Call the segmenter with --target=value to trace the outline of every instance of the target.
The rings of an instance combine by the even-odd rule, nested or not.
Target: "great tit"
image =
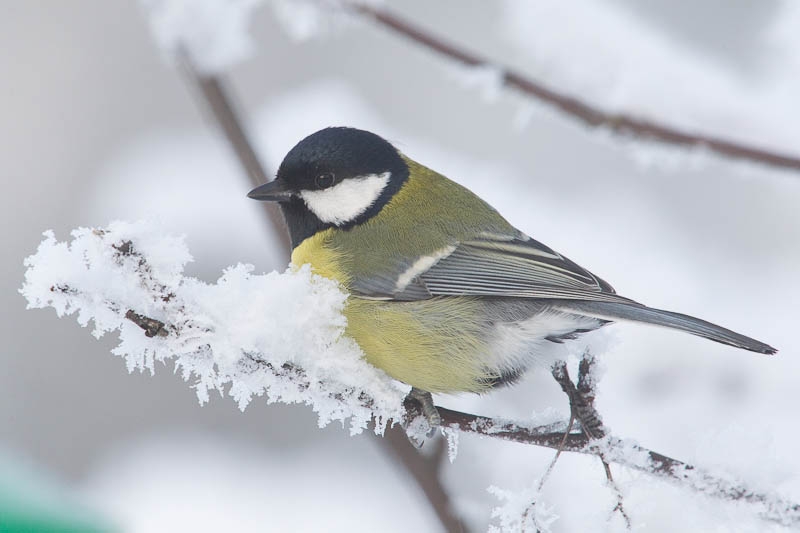
[[[330,127],[308,136],[289,151],[279,168],[276,179],[249,192],[250,199],[278,202],[289,229],[294,265],[310,264],[314,272],[337,281],[350,293],[344,313],[347,319],[346,333],[360,345],[368,362],[422,393],[482,392],[518,380],[530,367],[552,365],[561,352],[549,349],[617,320],[640,322],[677,329],[731,346],[765,354],[777,352],[771,346],[709,322],[683,314],[651,308],[617,294],[609,283],[512,226],[493,208],[469,190],[409,158],[377,134],[346,127]]]

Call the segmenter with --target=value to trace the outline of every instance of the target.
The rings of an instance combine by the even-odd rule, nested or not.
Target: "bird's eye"
[[[335,177],[333,173],[327,172],[329,173],[325,173],[318,175],[315,179],[315,183],[318,189],[325,189],[331,187],[335,181]]]

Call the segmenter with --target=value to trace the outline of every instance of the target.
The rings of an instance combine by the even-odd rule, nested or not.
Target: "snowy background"
[[[195,260],[188,272],[211,282],[230,264],[252,262],[258,271],[283,270],[287,260],[256,205],[244,197],[250,186],[178,73],[164,59],[136,2],[17,2],[0,20],[0,147],[2,259],[0,382],[0,455],[39,465],[53,479],[128,531],[316,531],[436,531],[439,525],[406,473],[365,434],[355,437],[336,423],[320,431],[311,409],[252,403],[243,414],[229,398],[216,398],[199,408],[195,394],[169,367],[157,366],[155,375],[126,372],[124,360],[109,355],[114,339],[95,340],[71,320],[58,320],[52,310],[24,312],[22,259],[33,252],[47,228],[63,240],[72,228],[145,217],[156,218],[174,233],[184,233]],[[405,153],[473,189],[503,212],[515,225],[611,282],[620,293],[651,305],[693,314],[768,342],[781,351],[771,359],[684,335],[637,326],[617,325],[609,330],[597,403],[612,431],[660,452],[746,481],[750,485],[800,501],[796,383],[800,370],[797,303],[800,299],[800,174],[735,163],[717,157],[609,139],[518,95],[496,89],[485,72],[467,72],[366,22],[309,18],[281,3],[276,11],[268,4],[252,9],[253,55],[229,71],[260,155],[272,172],[296,140],[326,125],[348,125],[370,129],[394,141]],[[703,0],[678,6],[669,0],[486,2],[391,2],[397,12],[558,89],[610,110],[631,112],[669,124],[789,152],[800,153],[800,6],[790,1],[730,2]],[[520,492],[541,476],[553,453],[541,449],[462,436],[456,462],[442,466],[444,479],[460,512],[476,531],[485,530],[497,501],[487,486]],[[650,531],[765,530],[745,506],[720,503],[616,469],[635,528]],[[604,525],[613,501],[597,458],[563,456],[544,490],[543,500],[558,516],[553,531],[596,530]],[[481,413],[523,418],[552,407],[566,413],[566,400],[548,375],[540,372],[514,388],[486,397],[439,398],[441,403]]]

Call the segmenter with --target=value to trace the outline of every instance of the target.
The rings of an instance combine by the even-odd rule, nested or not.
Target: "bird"
[[[431,394],[480,393],[517,382],[529,369],[553,366],[564,353],[552,348],[616,321],[637,322],[675,329],[741,349],[764,354],[775,354],[775,347],[690,315],[652,308],[617,294],[609,283],[511,225],[497,210],[466,188],[408,157],[379,135],[351,127],[328,127],[305,137],[288,152],[279,167],[275,179],[248,192],[249,198],[278,203],[288,228],[294,265],[310,264],[314,273],[334,280],[350,294],[343,312],[348,322],[344,333],[354,339],[363,351],[366,361],[399,381],[411,386],[411,394],[432,412]]]

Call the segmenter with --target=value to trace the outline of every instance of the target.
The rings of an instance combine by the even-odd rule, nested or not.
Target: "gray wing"
[[[372,277],[368,280],[359,280],[353,288],[363,297],[391,300],[417,300],[440,296],[473,296],[602,301],[633,303],[631,300],[618,296],[608,283],[540,242],[523,235],[482,234],[478,237],[454,244],[430,255],[418,258],[409,263],[399,275]]]
[[[619,296],[608,283],[542,243],[529,238],[505,238],[501,236],[487,237],[459,243],[451,253],[420,274],[417,280],[431,296],[466,295],[547,299],[628,302],[632,301]]]
[[[603,320],[625,320],[652,324],[680,330],[728,345],[770,355],[777,350],[767,344],[709,322],[687,315],[647,307],[635,301],[619,296],[609,284],[543,244],[523,236],[481,235],[481,238],[458,243],[430,256],[419,258],[396,279],[388,283],[372,283],[370,289],[374,297],[390,300],[416,300],[440,296],[466,296],[528,298],[552,301],[554,307],[565,312],[594,317]]]

